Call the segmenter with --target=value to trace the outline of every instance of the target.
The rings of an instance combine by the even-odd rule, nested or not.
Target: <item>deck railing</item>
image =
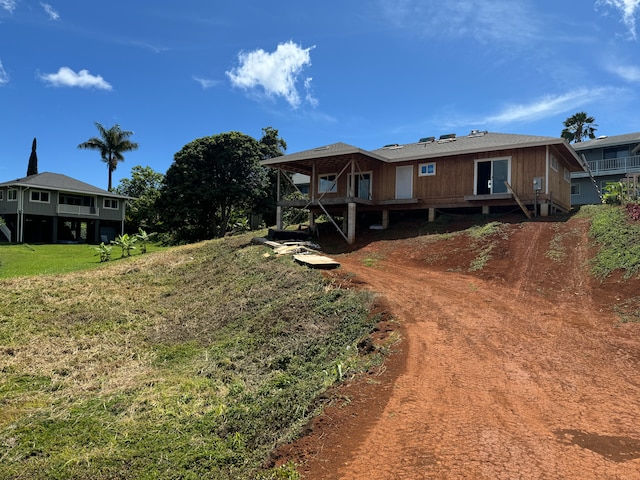
[[[589,167],[594,174],[604,174],[613,171],[617,171],[626,172],[632,169],[640,169],[640,155],[637,156],[627,157],[607,159],[592,161],[588,161]]]
[[[62,204],[58,204],[58,214],[68,215],[87,216],[99,216],[99,209],[96,207],[79,206],[75,205]]]

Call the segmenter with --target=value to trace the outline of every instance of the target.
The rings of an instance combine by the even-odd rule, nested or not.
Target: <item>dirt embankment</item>
[[[514,223],[476,241],[462,234],[434,242],[425,237],[371,242],[350,253],[337,256],[343,267],[330,273],[338,280],[380,293],[380,302],[395,317],[402,339],[382,370],[341,387],[338,399],[313,424],[309,435],[281,450],[279,461],[294,460],[305,479],[530,479],[640,479],[640,323],[621,323],[613,309],[638,301],[640,281],[621,282],[614,277],[603,283],[590,277],[586,260],[589,254],[586,221],[573,218],[567,221]]]

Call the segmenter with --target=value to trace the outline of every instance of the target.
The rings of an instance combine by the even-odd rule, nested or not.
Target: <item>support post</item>
[[[541,217],[545,217],[549,216],[549,203],[546,201],[540,203],[540,215]]]
[[[383,229],[387,229],[389,226],[389,210],[386,209],[382,211],[382,227]]]
[[[278,205],[276,208],[276,229],[281,230],[283,227],[283,213],[282,206]]]
[[[356,203],[348,203],[348,219],[347,240],[350,245],[351,244],[355,243],[356,216]]]
[[[435,220],[435,208],[429,208],[428,211],[428,222],[434,222]]]
[[[490,207],[487,205],[483,205],[482,208],[482,214],[484,215],[488,215],[490,212]]]

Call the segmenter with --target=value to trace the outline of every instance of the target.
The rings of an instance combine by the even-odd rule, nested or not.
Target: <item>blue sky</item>
[[[389,143],[411,143],[422,137],[449,133],[466,134],[472,129],[559,137],[564,119],[581,110],[595,117],[599,134],[613,135],[640,131],[640,0],[585,0],[578,2],[550,0],[387,0],[302,2],[298,0],[216,2],[201,0],[130,2],[0,0],[0,182],[25,176],[33,138],[37,138],[39,171],[62,173],[106,189],[108,171],[96,152],[77,149],[77,145],[98,134],[94,122],[135,132],[131,139],[141,146],[127,155],[114,174],[114,186],[138,164],[165,173],[177,151],[196,138],[233,130],[260,138],[262,127],[276,127],[291,153],[340,141],[371,150]]]

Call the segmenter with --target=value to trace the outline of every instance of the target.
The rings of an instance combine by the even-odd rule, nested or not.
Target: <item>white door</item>
[[[409,199],[413,198],[413,168],[412,164],[407,166],[400,166],[396,167],[396,192],[395,199]]]

